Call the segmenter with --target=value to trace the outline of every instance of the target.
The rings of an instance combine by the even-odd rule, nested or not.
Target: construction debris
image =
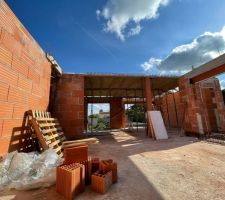
[[[26,153],[18,153],[17,151],[10,153],[5,156],[0,164],[0,190],[7,189],[12,189],[14,188],[20,190],[26,190],[44,187],[48,187],[55,184],[56,179],[55,170],[58,165],[62,164],[62,159],[56,154],[54,150],[50,149],[40,154],[36,152]]]

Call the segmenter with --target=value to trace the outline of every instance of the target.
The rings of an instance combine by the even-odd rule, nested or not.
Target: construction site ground
[[[113,185],[105,195],[98,194],[92,191],[88,185],[85,191],[74,199],[87,199],[116,200],[120,199],[135,200],[152,200],[156,199],[177,200],[188,200],[192,199],[197,200],[221,200],[225,198],[225,146],[205,142],[193,137],[180,137],[175,129],[169,131],[169,140],[155,141],[146,137],[144,131],[130,132],[119,131],[97,137],[101,140],[99,144],[94,144],[89,146],[89,154],[102,159],[114,159],[118,164],[118,183]],[[19,199],[26,200],[30,199],[39,200],[43,200],[47,199],[58,200],[63,198],[55,192],[55,187],[26,191],[17,191],[15,190],[0,192],[0,200]]]

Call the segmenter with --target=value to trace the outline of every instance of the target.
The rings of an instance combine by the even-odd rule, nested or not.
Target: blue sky
[[[11,8],[40,45],[46,52],[50,52],[54,56],[65,72],[100,72],[105,73],[109,72],[118,73],[183,73],[188,70],[192,65],[195,67],[225,52],[225,15],[225,1],[221,0],[141,0],[132,0],[66,0],[62,1],[58,0],[36,0],[31,1],[25,0],[5,0]]]

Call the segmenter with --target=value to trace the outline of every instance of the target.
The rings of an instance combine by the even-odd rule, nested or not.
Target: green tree
[[[94,115],[89,115],[89,118],[98,118],[98,114],[92,114]]]
[[[140,104],[135,104],[131,106],[126,112],[127,115],[129,120],[133,122],[137,122],[144,123],[145,121],[145,109],[144,105]]]
[[[109,128],[109,124],[103,120],[99,118],[98,119],[97,125],[94,127],[94,129],[99,130],[104,130],[108,128]]]

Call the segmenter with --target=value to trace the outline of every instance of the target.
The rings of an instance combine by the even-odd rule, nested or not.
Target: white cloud
[[[168,4],[169,0],[108,0],[106,4],[102,10],[97,10],[96,13],[98,19],[103,18],[105,21],[104,27],[104,31],[116,34],[118,38],[124,41],[126,36],[127,37],[139,34],[142,28],[141,29],[140,22],[143,20],[148,20],[153,19],[158,17],[158,11],[161,6],[165,6]]]
[[[129,38],[131,36],[137,35],[141,32],[142,28],[139,23],[136,27],[130,29],[130,30],[128,33]]]
[[[144,70],[145,71],[151,70],[154,66],[156,66],[160,64],[162,60],[161,59],[151,58],[150,57],[149,61],[145,62],[146,63],[141,64],[141,66]]]
[[[224,53],[225,53],[225,26],[220,32],[216,32],[212,33],[211,32],[207,32],[194,39],[191,43],[179,46],[173,49],[169,55],[165,58],[160,60],[160,59],[156,58],[150,58],[149,61],[145,62],[146,63],[141,64],[141,66],[145,71],[149,71],[152,67],[148,68],[148,67],[153,65],[157,67],[160,71],[179,71],[182,73],[191,70],[192,66],[196,67],[213,59]],[[155,60],[159,60],[161,61],[159,62],[154,63],[150,62]]]

